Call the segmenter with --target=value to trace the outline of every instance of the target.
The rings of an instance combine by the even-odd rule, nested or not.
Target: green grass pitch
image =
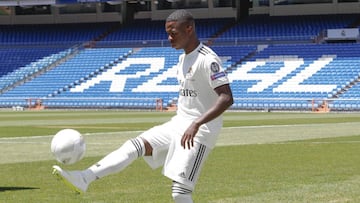
[[[205,165],[193,195],[194,201],[200,203],[222,203],[307,202],[360,202],[360,113],[329,113],[325,114],[305,113],[225,112],[224,126],[216,148],[214,149]],[[85,158],[76,164],[63,167],[67,169],[84,169],[118,147],[127,139],[135,136],[150,127],[168,120],[175,113],[163,112],[121,111],[111,110],[85,110],[63,111],[53,110],[16,112],[1,110],[0,115],[0,202],[9,203],[25,202],[30,203],[63,203],[115,203],[119,202],[138,203],[164,203],[171,202],[171,181],[161,175],[161,169],[151,170],[141,158],[137,160],[122,172],[99,180],[90,185],[88,192],[83,195],[77,195],[51,175],[52,165],[57,164],[50,152],[50,142],[53,135],[62,128],[75,128],[84,135],[87,143],[87,150]]]

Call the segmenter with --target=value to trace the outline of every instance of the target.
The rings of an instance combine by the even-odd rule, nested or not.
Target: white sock
[[[193,203],[192,196],[192,189],[189,187],[183,184],[173,181],[172,190],[172,196],[175,203]]]
[[[84,176],[88,183],[89,183],[95,180],[111,174],[117,173],[121,171],[129,165],[135,160],[139,157],[145,155],[145,148],[143,140],[140,138],[135,138],[127,141],[118,149],[112,152],[106,156],[97,163],[93,165],[89,168],[83,172]]]

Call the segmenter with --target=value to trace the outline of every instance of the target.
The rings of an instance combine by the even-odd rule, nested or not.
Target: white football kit
[[[203,164],[212,148],[214,147],[222,126],[222,115],[207,123],[202,125],[195,137],[194,147],[184,149],[181,145],[181,139],[185,131],[190,125],[195,120],[203,114],[214,105],[218,97],[214,89],[222,85],[229,83],[227,76],[222,67],[220,58],[208,47],[200,43],[198,47],[189,54],[183,54],[179,57],[179,61],[177,71],[177,77],[180,85],[178,103],[178,107],[176,115],[169,121],[161,125],[156,126],[141,134],[140,136],[148,141],[153,149],[153,153],[151,157],[147,156],[144,157],[145,161],[154,169],[164,164],[163,174],[173,180],[188,186],[194,188],[200,171]]]

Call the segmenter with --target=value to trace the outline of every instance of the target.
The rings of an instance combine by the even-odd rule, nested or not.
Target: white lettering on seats
[[[134,89],[133,88],[133,92],[174,92],[179,91],[179,87],[176,83],[176,85],[158,85],[158,83],[160,83],[168,78],[175,78],[177,77],[176,72],[177,74],[177,69],[176,65],[170,68],[163,73],[151,79]]]
[[[281,81],[286,76],[297,69],[304,64],[304,59],[292,54],[291,56],[272,56],[266,59],[261,59],[248,62],[240,66],[239,68],[228,75],[230,82],[239,80],[242,81],[246,81],[250,80],[258,82],[246,90],[249,92],[261,92],[278,82],[282,82],[283,83],[273,89],[273,92],[329,92],[336,88],[336,85],[306,84],[300,84],[302,83],[331,62],[337,55],[325,55],[316,60],[294,76],[283,82]],[[139,79],[143,76],[149,76],[143,83],[139,83],[139,85],[131,90],[133,92],[176,92],[179,90],[177,84],[171,85],[160,85],[160,83],[170,78],[176,78],[176,66],[172,66],[156,76],[151,76],[151,73],[157,73],[164,68],[165,62],[165,57],[149,58],[129,58],[120,63],[103,73],[69,90],[72,92],[82,92],[103,81],[111,81],[109,92],[123,92],[128,78],[134,78]],[[137,71],[132,74],[119,74],[121,70],[124,70],[135,64],[149,64],[149,68],[141,71]],[[265,66],[271,62],[284,63],[276,67],[276,70],[269,69],[269,72],[259,73],[250,72],[260,66]]]
[[[80,85],[69,90],[72,92],[83,92],[84,90],[94,86],[94,85],[98,84],[102,81],[112,81],[111,86],[108,92],[123,92],[125,84],[128,78],[139,78],[142,76],[148,76],[152,72],[159,72],[164,66],[165,58],[161,57],[156,58],[150,57],[152,58],[129,58],[122,62],[123,63],[118,64],[102,74],[97,76],[92,79],[85,82]],[[148,64],[151,66],[143,71],[138,71],[134,74],[116,74],[133,64]]]
[[[315,61],[293,77],[289,79],[285,82],[280,85],[276,88],[273,89],[273,92],[329,92],[333,90],[333,89],[337,87],[336,85],[310,85],[300,84],[320,70],[332,61],[337,56],[335,55],[323,55],[322,57]]]
[[[260,81],[247,90],[249,92],[260,92],[277,82],[283,78],[288,74],[295,70],[305,62],[301,59],[296,56],[288,56],[290,57],[282,56],[273,56],[267,59],[260,59],[254,62],[248,62],[243,65],[238,69],[228,76],[231,82],[235,80],[258,80]],[[284,66],[277,70],[273,73],[248,73],[253,69],[257,67],[266,65],[266,62],[271,62],[274,61],[284,61]]]

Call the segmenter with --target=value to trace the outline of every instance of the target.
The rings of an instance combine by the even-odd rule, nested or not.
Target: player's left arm
[[[185,148],[187,147],[190,149],[194,144],[194,138],[199,129],[200,126],[214,119],[219,116],[227,109],[233,104],[233,98],[231,89],[229,84],[225,84],[215,88],[214,90],[218,95],[218,97],[214,105],[200,117],[193,122],[192,123],[187,129],[184,134],[181,141],[181,145]]]

